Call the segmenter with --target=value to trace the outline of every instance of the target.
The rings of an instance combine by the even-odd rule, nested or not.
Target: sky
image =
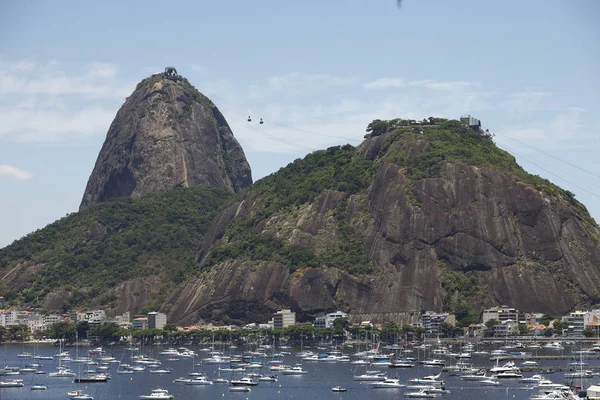
[[[600,144],[596,134],[600,125],[600,1],[513,0],[497,1],[465,0],[404,0],[398,8],[396,0],[272,0],[176,1],[57,1],[4,0],[0,2],[0,220],[0,248],[76,210],[110,124],[120,106],[141,79],[172,65],[221,109],[244,150],[256,181],[312,151],[346,143],[359,145],[369,122],[375,119],[443,117],[456,119],[467,114],[480,118],[484,127],[495,133],[496,144],[513,154],[524,168],[574,192],[596,220],[600,221]],[[265,125],[256,124],[263,117]]]

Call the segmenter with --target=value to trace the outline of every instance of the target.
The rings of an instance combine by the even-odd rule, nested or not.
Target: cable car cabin
[[[251,118],[252,117],[248,116],[247,122],[251,122]]]
[[[261,117],[260,119],[260,124],[263,124],[264,123]]]

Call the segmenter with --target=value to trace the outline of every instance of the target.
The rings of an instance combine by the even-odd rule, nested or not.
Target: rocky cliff
[[[203,318],[234,322],[268,317],[273,310],[289,306],[303,318],[326,310],[340,309],[354,313],[407,313],[425,310],[452,311],[464,322],[475,319],[484,306],[507,304],[522,310],[561,314],[575,308],[600,303],[600,231],[583,206],[573,198],[572,194],[522,170],[510,155],[497,148],[489,136],[462,126],[456,121],[448,121],[435,126],[401,127],[367,139],[357,148],[347,146],[314,153],[260,181],[216,218],[205,236],[199,256],[199,272],[172,295],[165,306],[172,320],[188,322]]]
[[[202,185],[223,187],[234,193],[252,184],[251,171],[242,149],[232,133],[224,117],[214,104],[197,90],[185,79],[172,73],[155,74],[141,82],[119,110],[108,131],[106,138],[86,187],[80,208],[84,208],[111,198],[130,196],[137,199],[148,194],[179,187],[191,187]]]

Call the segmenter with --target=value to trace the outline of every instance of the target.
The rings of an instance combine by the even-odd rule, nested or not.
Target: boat
[[[84,392],[83,390],[73,390],[75,391],[71,391],[67,392],[67,395],[70,399],[75,400],[93,400],[93,396]]]
[[[399,379],[392,378],[388,378],[383,381],[370,383],[370,386],[374,388],[403,388],[407,385],[400,383]]]
[[[445,360],[437,359],[431,359],[429,360],[424,360],[422,363],[423,366],[428,367],[444,367],[446,363]]]
[[[406,397],[413,398],[433,398],[438,397],[441,395],[436,393],[431,393],[424,390],[420,390],[416,392],[408,392],[404,393],[405,398]]]
[[[91,374],[73,379],[75,383],[90,383],[103,382],[107,382],[109,378],[110,377],[106,374],[101,373],[103,374],[97,373],[99,374]]]
[[[339,386],[334,386],[333,388],[332,386],[332,391],[335,392],[346,392],[347,390],[346,388]]]
[[[307,374],[307,371],[303,370],[301,366],[295,366],[281,370],[281,373],[285,375],[300,375]]]
[[[397,361],[392,362],[389,364],[389,368],[411,368],[415,366],[415,364],[414,363],[407,360],[399,360]]]
[[[593,377],[593,371],[591,370],[580,370],[582,371],[570,372],[564,374],[565,378],[589,378]]]
[[[356,381],[368,381],[366,382],[373,381],[385,381],[386,377],[384,373],[372,374],[366,373],[368,374],[356,375],[352,378]]]
[[[516,366],[514,362],[510,361],[501,366],[496,365],[496,366],[490,369],[490,372],[494,374],[505,372],[516,371],[514,372],[518,371],[520,372],[519,368]]]
[[[227,379],[221,378],[215,378],[214,380],[213,378],[213,383],[218,384],[229,384],[229,381]]]
[[[196,377],[188,380],[183,383],[186,385],[212,385],[213,383],[212,381],[208,380],[206,376],[198,376]]]
[[[76,375],[71,369],[65,368],[63,367],[56,371],[57,372],[52,372],[47,375],[50,377],[75,377]]]
[[[246,376],[236,380],[231,380],[230,385],[237,386],[255,386],[259,383],[252,378],[248,376]]]
[[[514,370],[516,371],[506,371],[498,373],[495,375],[497,378],[501,378],[506,379],[506,378],[511,379],[518,378],[522,378],[522,373],[518,370]]]
[[[170,394],[169,394],[168,390],[164,389],[155,389],[151,391],[151,394],[147,395],[140,395],[139,397],[140,399],[155,400],[169,400],[174,398],[174,396]]]
[[[258,376],[258,381],[265,382],[277,382],[278,380],[278,376],[276,375],[271,375],[267,376]]]
[[[444,381],[441,381],[437,380],[441,377],[441,373],[436,375],[426,376],[423,378],[413,378],[408,381],[419,385],[430,385],[434,387],[441,387],[444,385]]]
[[[169,369],[151,369],[149,372],[152,374],[170,374],[171,372],[171,370]]]
[[[230,392],[249,392],[251,391],[250,387],[246,386],[230,386],[229,389]]]
[[[24,387],[23,380],[19,379],[14,379],[12,380],[4,381],[0,381],[0,388],[7,388],[20,387]]]
[[[525,383],[537,383],[542,380],[545,379],[542,375],[537,374],[529,377],[523,377],[519,379],[520,382]]]
[[[31,388],[31,390],[47,390],[47,387],[43,385],[32,385]]]
[[[479,381],[479,384],[483,386],[498,386],[501,384],[497,378],[489,377],[489,378]]]

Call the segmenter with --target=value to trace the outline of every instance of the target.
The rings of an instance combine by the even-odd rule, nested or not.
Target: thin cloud
[[[121,82],[116,79],[117,69],[115,65],[103,63],[91,63],[82,74],[61,69],[59,64],[54,62],[38,65],[24,61],[9,62],[0,62],[0,94],[35,95],[52,95],[56,96],[67,95],[81,95],[91,98],[121,98],[127,96],[133,89],[134,83]]]
[[[0,176],[4,176],[18,181],[25,181],[33,178],[33,174],[27,171],[22,170],[16,167],[4,164],[0,164]]]
[[[426,88],[426,89],[446,91],[479,86],[479,83],[467,81],[438,81],[430,79],[413,81],[409,81],[399,78],[382,78],[363,84],[363,87],[368,90],[374,90],[391,89],[407,87]]]
[[[535,91],[528,89],[522,92],[513,93],[505,104],[507,110],[512,113],[531,113],[540,110],[544,105],[545,100],[553,95],[551,92]]]

